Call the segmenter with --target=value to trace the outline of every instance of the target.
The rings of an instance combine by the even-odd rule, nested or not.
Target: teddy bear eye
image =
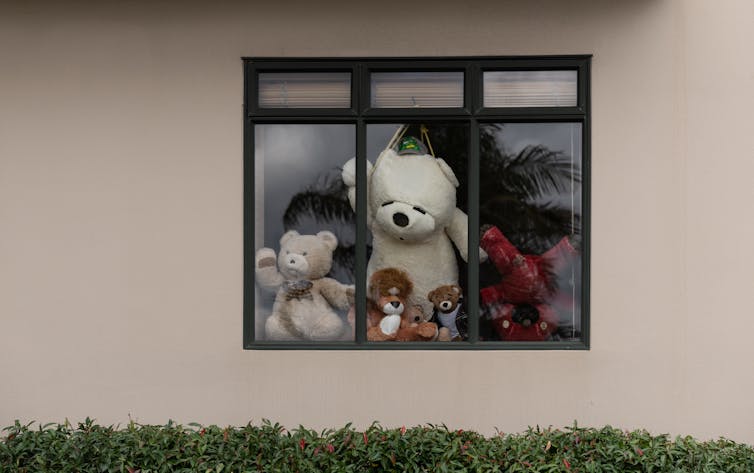
[[[286,250],[286,254],[290,254],[290,251],[288,250]]]
[[[390,205],[394,203],[394,201],[387,201],[380,205],[383,207]]]
[[[413,209],[418,212],[422,214],[426,214],[426,211],[420,207],[414,206]]]
[[[419,316],[415,316],[414,319],[415,322],[417,322],[421,319],[420,318]]]
[[[307,254],[307,253],[305,250],[302,254],[302,256],[306,256]]]

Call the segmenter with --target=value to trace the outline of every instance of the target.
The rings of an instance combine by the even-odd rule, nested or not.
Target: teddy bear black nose
[[[290,259],[290,264],[295,264],[295,259]]]
[[[409,221],[408,217],[404,214],[399,212],[393,215],[393,220],[395,224],[401,227],[405,227],[408,225]]]
[[[394,308],[398,308],[400,306],[400,302],[398,301],[391,301],[390,303]]]

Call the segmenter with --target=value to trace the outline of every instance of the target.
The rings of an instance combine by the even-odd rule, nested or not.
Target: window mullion
[[[480,221],[479,208],[480,162],[480,134],[479,122],[475,119],[471,119],[469,123],[468,180],[468,266],[466,304],[466,308],[469,319],[469,342],[473,344],[477,342],[479,338],[479,242],[480,237],[479,233]]]
[[[247,281],[254,281],[254,273],[255,269],[254,262],[255,248],[254,229],[255,225],[254,204],[254,156],[255,138],[253,122],[248,117],[245,109],[244,122],[243,170],[244,174],[244,206],[243,210],[244,220],[244,295],[243,309],[244,313],[243,322],[243,345],[245,349],[252,347],[255,340],[255,326],[256,322],[255,313],[255,286]]]
[[[591,208],[591,118],[588,88],[584,91],[585,97],[585,105],[586,115],[582,123],[582,196],[582,238],[581,257],[582,264],[581,287],[581,341],[587,349],[590,345],[590,326],[589,322],[590,306],[590,265]],[[588,73],[583,76],[583,81],[588,83],[589,77]],[[588,62],[584,67],[588,69]]]
[[[366,289],[367,285],[366,278],[367,256],[366,246],[367,238],[367,180],[366,171],[367,147],[366,124],[362,118],[357,120],[356,129],[356,223],[355,265],[356,267],[355,278],[356,291],[355,296],[355,340],[357,344],[364,344],[366,340],[366,306],[367,298]]]

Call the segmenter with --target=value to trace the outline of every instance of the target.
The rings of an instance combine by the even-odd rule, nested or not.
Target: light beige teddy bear
[[[301,235],[295,231],[289,231],[283,235],[280,241],[280,254],[276,256],[275,251],[269,248],[263,248],[257,251],[255,261],[256,282],[262,288],[272,291],[277,291],[271,314],[265,322],[265,335],[267,340],[306,340],[317,341],[342,339],[346,330],[346,325],[334,309],[347,310],[354,302],[354,287],[345,285],[331,278],[325,277],[332,267],[332,255],[339,242],[332,232],[323,231],[313,235]]]

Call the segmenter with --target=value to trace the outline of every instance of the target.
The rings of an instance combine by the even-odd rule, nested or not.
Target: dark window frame
[[[591,132],[590,73],[591,55],[558,56],[456,57],[440,58],[242,58],[244,67],[244,262],[243,349],[386,350],[588,350],[590,346],[590,296]],[[479,291],[478,252],[469,251],[468,272],[468,293],[465,298],[469,321],[470,336],[468,342],[367,342],[366,337],[366,198],[366,126],[375,123],[463,123],[469,125],[468,202],[468,248],[479,247],[479,125],[502,122],[537,123],[577,122],[581,124],[582,141],[581,224],[581,336],[579,341],[553,341],[531,342],[505,341],[478,341]],[[311,124],[354,124],[356,132],[357,177],[356,272],[356,337],[354,341],[290,342],[255,340],[254,213],[254,125],[259,124]],[[486,108],[482,103],[483,71],[508,70],[556,70],[578,70],[577,91],[577,106],[571,107]],[[464,70],[464,106],[460,108],[371,108],[370,93],[370,72],[459,71]],[[351,107],[339,109],[325,108],[260,108],[256,100],[259,72],[327,72],[346,71],[351,73]]]

